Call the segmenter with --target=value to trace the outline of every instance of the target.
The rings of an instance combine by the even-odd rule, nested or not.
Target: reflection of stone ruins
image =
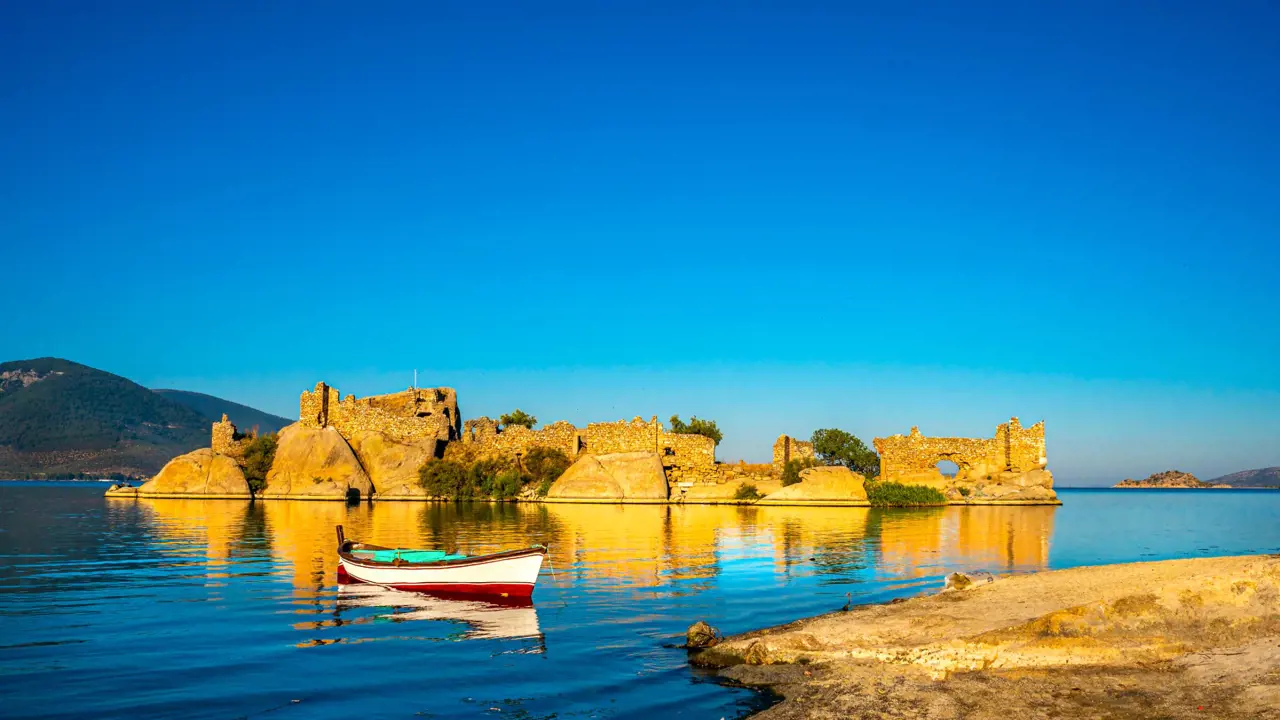
[[[299,398],[299,421],[279,431],[275,458],[260,494],[263,498],[428,500],[418,481],[418,470],[430,459],[470,460],[503,456],[519,463],[537,447],[559,450],[575,464],[548,492],[546,501],[647,502],[729,502],[744,483],[755,486],[763,504],[868,505],[864,478],[843,468],[811,468],[801,472],[801,482],[782,488],[781,473],[790,460],[813,461],[813,444],[782,434],[773,445],[771,464],[721,463],[715,457],[715,441],[704,436],[669,432],[657,418],[575,425],[559,420],[536,430],[520,426],[503,427],[488,416],[462,421],[456,392],[449,388],[411,388],[397,393],[357,398],[320,382]],[[1056,502],[1044,463],[1044,424],[1022,429],[1015,418],[989,440],[924,438],[914,427],[911,435],[877,439],[885,479],[939,487],[956,503]],[[252,495],[243,472],[245,448],[254,435],[241,433],[224,417],[212,426],[211,447],[173,459],[154,479],[138,489],[123,489],[117,494],[146,496],[189,495],[240,497]],[[944,477],[934,465],[943,459],[955,461],[962,470],[953,478]]]
[[[1052,475],[1046,468],[1044,422],[1039,422],[1025,429],[1015,416],[1009,423],[998,425],[994,439],[938,438],[922,436],[917,426],[907,436],[899,435],[875,439],[874,444],[881,457],[881,478],[885,481],[931,486],[943,491],[953,500],[965,501],[984,500],[1003,502],[1032,502],[1057,501],[1052,489]],[[944,461],[955,463],[958,469],[954,476],[945,475],[936,465]]]

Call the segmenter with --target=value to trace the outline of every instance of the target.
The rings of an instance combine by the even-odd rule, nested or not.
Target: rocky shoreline
[[[693,664],[714,667],[728,680],[773,690],[786,699],[756,716],[762,718],[1006,718],[1018,717],[1187,718],[1280,718],[1280,555],[1206,558],[1087,567],[1014,576],[883,605],[860,607],[732,637],[690,654]]]

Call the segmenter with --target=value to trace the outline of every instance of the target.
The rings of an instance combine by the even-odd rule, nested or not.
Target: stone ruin
[[[313,390],[301,393],[299,422],[303,427],[321,428],[332,425],[348,441],[357,432],[364,430],[381,432],[397,442],[411,443],[429,439],[446,442],[458,439],[462,425],[458,408],[456,391],[451,388],[412,388],[396,393],[358,398],[350,394],[342,399],[338,390],[320,381]]]
[[[673,500],[720,497],[724,488],[744,482],[773,487],[790,460],[814,460],[813,443],[782,435],[774,442],[770,465],[722,464],[716,461],[714,440],[700,435],[669,432],[656,417],[587,424],[584,428],[562,420],[535,430],[521,426],[502,427],[488,416],[461,421],[456,391],[450,388],[411,388],[398,393],[357,398],[319,382],[314,390],[301,393],[299,426],[315,429],[331,427],[363,457],[370,432],[403,446],[421,446],[426,457],[524,456],[536,447],[556,448],[574,462],[582,457],[642,452],[657,454]],[[881,480],[936,487],[954,501],[1034,502],[1056,500],[1046,459],[1044,422],[1024,428],[1016,417],[998,427],[993,438],[925,437],[916,426],[908,433],[873,440],[881,461]],[[240,434],[225,416],[212,426],[212,451],[243,463],[244,447],[254,435]],[[937,465],[946,460],[958,466],[955,475],[945,474]]]
[[[793,460],[815,460],[815,454],[812,442],[798,440],[786,435],[781,435],[774,444],[771,467],[773,472],[779,475],[783,472],[787,463]]]
[[[715,441],[702,435],[670,433],[655,415],[648,422],[638,416],[629,421],[590,423],[583,429],[564,421],[552,423],[537,431],[521,426],[499,427],[497,422],[485,416],[464,422],[461,442],[465,449],[480,455],[509,455],[522,456],[535,446],[558,449],[573,461],[582,456],[635,452],[653,452],[659,455],[670,484],[677,485],[683,482],[716,482]]]
[[[873,440],[880,457],[880,478],[884,481],[931,486],[964,497],[971,497],[976,489],[979,496],[1007,496],[1010,501],[1042,499],[1043,492],[1030,492],[1037,488],[1046,490],[1051,498],[1052,476],[1046,468],[1045,430],[1043,420],[1025,429],[1016,416],[1007,423],[999,425],[993,438],[926,437],[914,426],[906,437],[900,434]],[[958,467],[955,475],[945,475],[937,465],[948,460]]]
[[[221,421],[213,423],[211,437],[211,448],[213,452],[231,457],[238,461],[243,460],[246,445],[257,436],[255,430],[246,435],[241,435],[234,424],[229,421],[227,414],[223,413]]]

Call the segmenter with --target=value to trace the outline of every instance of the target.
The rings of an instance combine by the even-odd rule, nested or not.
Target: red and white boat
[[[442,551],[389,548],[345,539],[343,528],[339,524],[337,528],[339,561],[338,578],[340,583],[360,582],[409,591],[442,594],[478,594],[514,598],[531,597],[547,548],[540,545],[528,548],[478,556],[451,555]]]

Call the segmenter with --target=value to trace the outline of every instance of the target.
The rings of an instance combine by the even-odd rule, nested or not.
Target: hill
[[[1280,487],[1280,467],[1265,468],[1241,471],[1223,476],[1210,481],[1214,484],[1228,485],[1232,487],[1243,488]]]
[[[56,357],[0,363],[0,478],[75,473],[151,475],[172,457],[209,444],[210,418],[192,407],[119,376]]]
[[[261,411],[254,408],[203,393],[171,389],[158,389],[154,392],[168,399],[186,406],[198,413],[210,423],[219,421],[224,413],[240,429],[246,431],[256,426],[264,433],[273,433],[295,421]]]
[[[1142,480],[1125,479],[1112,487],[1118,488],[1209,488],[1214,486],[1210,483],[1202,482],[1192,474],[1174,470],[1153,474]]]

